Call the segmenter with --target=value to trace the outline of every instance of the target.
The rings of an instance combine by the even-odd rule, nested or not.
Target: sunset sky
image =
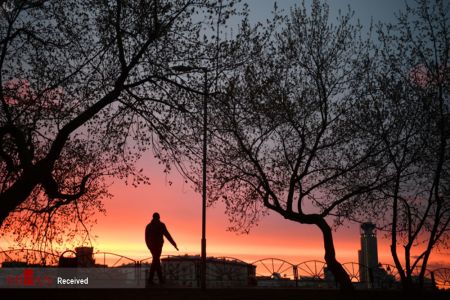
[[[166,240],[162,255],[200,254],[201,226],[201,195],[193,192],[177,173],[164,176],[162,168],[149,153],[142,161],[142,166],[147,170],[151,180],[151,185],[136,188],[118,183],[113,185],[111,191],[115,196],[106,202],[107,215],[99,217],[93,233],[98,236],[94,243],[95,250],[117,253],[138,259],[150,257],[144,241],[144,229],[155,211],[159,212],[162,220],[177,243],[180,250],[178,253]],[[231,256],[250,262],[259,259],[272,257],[284,259],[295,264],[309,260],[323,260],[324,252],[321,232],[315,226],[299,224],[289,221],[274,213],[264,218],[248,235],[238,234],[225,230],[229,226],[222,204],[207,209],[207,253],[212,256]],[[334,234],[335,245],[338,259],[342,262],[357,262],[357,252],[360,246],[359,224],[349,224],[339,228]],[[392,264],[389,248],[389,241],[379,232],[378,240],[379,262]],[[449,257],[448,253],[436,253],[432,256],[431,265],[448,264]]]
[[[199,254],[201,235],[201,195],[193,191],[175,171],[166,176],[161,167],[151,153],[145,153],[138,166],[143,168],[146,175],[150,177],[151,185],[135,187],[126,185],[118,180],[111,186],[110,192],[114,195],[112,199],[105,200],[106,216],[100,215],[91,235],[99,236],[92,242],[96,251],[108,251],[139,259],[151,256],[144,242],[144,230],[154,211],[159,212],[163,221],[179,246],[179,253],[166,241],[162,254]],[[207,255],[236,257],[250,262],[259,259],[270,257],[282,258],[294,263],[315,259],[323,261],[324,252],[321,232],[315,226],[303,225],[286,220],[274,212],[266,217],[247,235],[240,235],[226,230],[229,225],[222,204],[207,209]],[[355,11],[355,18],[359,18],[365,27],[373,16],[373,21],[393,21],[395,12],[403,6],[404,0],[352,0],[330,1],[333,16],[338,9],[346,10],[349,4]],[[348,224],[334,232],[334,239],[338,259],[342,262],[357,262],[357,252],[360,247],[358,224]],[[267,0],[249,0],[248,4],[252,13],[251,18],[255,21],[269,18],[274,2]],[[389,247],[389,240],[378,234],[379,261],[383,263],[392,263]],[[448,264],[450,257],[448,253],[437,253],[432,256],[432,264]],[[279,8],[287,10],[299,1],[278,1]],[[2,249],[12,245],[4,238],[0,243]]]
[[[145,257],[150,256],[143,239],[144,229],[154,211],[158,211],[178,245],[180,250],[179,254],[199,254],[201,234],[201,195],[193,192],[188,185],[174,172],[166,177],[155,159],[148,153],[140,163],[151,179],[151,185],[135,188],[118,183],[114,184],[111,190],[115,197],[106,203],[107,215],[99,217],[94,233],[99,236],[95,245],[97,250],[121,253],[134,257]],[[218,205],[207,210],[207,243],[208,255],[221,255],[237,257],[249,261],[269,257],[283,258],[293,263],[297,263],[311,259],[323,260],[324,253],[321,233],[316,227],[290,222],[273,212],[247,235],[240,235],[226,230],[228,225],[223,206]],[[332,20],[338,9],[345,11],[349,4],[355,12],[355,18],[359,18],[363,25],[367,26],[372,17],[374,22],[381,21],[393,21],[395,13],[403,7],[404,1],[377,0],[379,1],[343,0],[330,2]],[[360,247],[359,226],[354,223],[338,229],[334,234],[337,255],[341,262],[357,261],[357,251]],[[266,0],[246,1],[250,6],[252,20],[257,21],[269,18],[275,1]],[[389,247],[389,240],[385,239],[382,234],[378,234],[379,260],[384,263],[392,263]],[[278,7],[287,11],[294,5],[302,2],[289,0],[290,1],[278,1]],[[436,263],[443,263],[449,259],[448,254],[434,254],[432,261]],[[177,254],[174,248],[166,241],[162,254]],[[307,1],[307,7],[311,1]],[[172,185],[167,184],[172,181]]]

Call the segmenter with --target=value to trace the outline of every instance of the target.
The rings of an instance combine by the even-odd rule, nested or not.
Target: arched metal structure
[[[349,276],[351,281],[354,282],[361,282],[361,274],[362,270],[364,272],[368,270],[368,267],[364,265],[358,263],[350,262],[346,262],[348,263],[343,263],[342,266],[345,270]]]
[[[297,273],[295,269],[295,265],[285,260],[280,259],[276,258],[266,258],[262,259],[252,262],[251,264],[256,266],[256,277],[267,277],[273,279],[298,279]]]
[[[57,265],[60,257],[66,255],[66,253],[71,253],[72,257],[76,253],[71,250],[67,250],[61,253],[53,253],[32,249],[24,249],[13,249],[0,251],[0,262],[11,262],[15,261],[25,263],[30,265],[53,266]],[[126,256],[109,252],[95,252],[93,255],[97,263],[102,262],[102,265],[112,267],[122,266],[123,264],[133,267],[138,263],[138,261]]]
[[[98,264],[100,261],[105,268],[107,266],[110,267],[126,266],[133,267],[137,265],[140,262],[129,257],[114,253],[108,252],[97,252],[93,254],[97,264]]]
[[[315,260],[312,260],[308,261],[302,262],[296,265],[297,267],[299,278],[301,280],[313,280],[315,281],[320,280],[324,280],[325,278],[325,273],[326,263],[322,261]]]
[[[450,289],[450,268],[439,268],[432,271],[434,276],[435,282],[438,288],[445,289]]]
[[[52,253],[50,252],[33,249],[24,248],[22,249],[12,249],[0,251],[0,263],[7,262],[20,262],[25,263],[30,265],[51,266],[57,266],[60,255],[56,253]]]
[[[152,257],[150,256],[148,257],[147,257],[143,259],[136,261],[140,264],[143,265],[147,264],[151,264],[152,260]],[[163,259],[171,257],[178,257],[180,256],[167,255],[163,255],[159,258]]]
[[[212,264],[207,268],[207,277],[205,278],[210,278],[210,280],[219,281],[225,281],[229,283],[242,280],[243,281],[248,280],[249,274],[247,267],[248,263],[236,258],[230,257],[216,257],[212,260]],[[236,268],[235,266],[240,266],[240,268]],[[242,271],[245,270],[245,272]]]

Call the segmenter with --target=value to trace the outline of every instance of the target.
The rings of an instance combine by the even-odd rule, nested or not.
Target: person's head
[[[155,212],[153,215],[153,220],[158,220],[159,221],[160,220],[160,216],[158,212]]]

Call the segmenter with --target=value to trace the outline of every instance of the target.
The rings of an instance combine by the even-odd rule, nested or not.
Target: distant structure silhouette
[[[369,222],[361,224],[361,250],[358,251],[359,261],[360,265],[365,266],[360,268],[360,282],[372,282],[374,274],[373,272],[377,269],[378,265],[378,261],[377,240],[375,231],[375,224]]]
[[[148,282],[149,285],[153,284],[153,277],[156,270],[160,284],[164,284],[164,279],[162,275],[162,270],[161,265],[160,258],[162,251],[164,240],[164,236],[168,239],[171,244],[178,250],[177,244],[173,239],[167,229],[165,224],[160,221],[160,216],[158,212],[154,212],[152,221],[146,226],[145,233],[145,238],[146,244],[150,251],[152,255],[152,260]]]

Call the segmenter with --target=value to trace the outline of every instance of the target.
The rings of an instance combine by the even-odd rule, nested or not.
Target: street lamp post
[[[173,70],[180,72],[189,72],[193,71],[200,70],[204,72],[204,79],[203,102],[203,141],[202,150],[203,154],[202,163],[202,227],[201,250],[201,289],[204,290],[206,289],[206,198],[207,192],[206,192],[207,158],[207,117],[208,83],[208,69],[203,67],[187,66],[181,65],[172,67]]]

